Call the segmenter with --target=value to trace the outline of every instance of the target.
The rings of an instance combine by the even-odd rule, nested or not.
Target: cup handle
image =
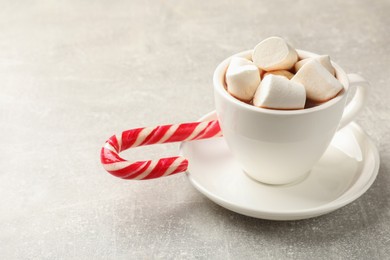
[[[344,110],[339,126],[339,130],[344,127],[351,122],[364,107],[366,103],[368,95],[368,89],[370,85],[364,78],[357,74],[348,74],[347,76],[349,80],[349,87],[357,87],[356,92],[354,96],[344,109]]]

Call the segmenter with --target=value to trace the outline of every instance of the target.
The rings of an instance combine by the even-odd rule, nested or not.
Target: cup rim
[[[225,74],[228,66],[232,57],[243,57],[250,58],[253,50],[247,50],[235,54],[227,58],[220,63],[216,68],[213,75],[213,80],[214,90],[218,92],[220,95],[234,104],[244,109],[247,109],[256,112],[278,115],[291,115],[306,114],[315,112],[323,110],[328,108],[344,100],[349,88],[349,83],[347,75],[343,69],[336,63],[332,61],[331,62],[336,72],[336,76],[343,86],[343,90],[334,98],[319,105],[314,106],[314,107],[296,110],[281,110],[262,108],[251,105],[237,99],[230,95],[225,88]],[[320,56],[319,54],[314,53],[304,50],[296,49],[299,58],[301,59]]]

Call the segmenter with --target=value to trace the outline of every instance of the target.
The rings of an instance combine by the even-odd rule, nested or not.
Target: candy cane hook
[[[120,157],[119,153],[130,148],[148,145],[165,143],[180,142],[216,137],[222,135],[218,120],[211,120],[211,121],[187,123],[172,125],[166,125],[154,127],[150,127],[127,130],[118,135],[114,135],[107,140],[101,151],[101,162],[106,171],[119,178],[128,179],[140,180],[157,178],[166,176],[185,171],[188,166],[188,160],[182,156],[178,156],[154,160],[138,161],[132,163]]]

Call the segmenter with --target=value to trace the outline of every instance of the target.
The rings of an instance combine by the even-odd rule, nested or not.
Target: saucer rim
[[[362,188],[355,192],[343,197],[346,193],[354,187],[355,183],[333,200],[322,205],[310,208],[298,210],[269,210],[267,211],[248,206],[243,206],[224,199],[210,192],[195,180],[191,177],[191,173],[187,169],[186,175],[190,182],[198,191],[217,204],[225,208],[240,214],[252,217],[273,220],[296,220],[309,218],[319,216],[336,210],[354,201],[364,194],[371,186],[374,182],[379,172],[380,160],[379,152],[377,148],[366,132],[362,128],[362,127],[355,122],[352,122],[345,127],[350,127],[354,128],[363,135],[366,143],[367,151],[373,153],[374,166],[370,172],[371,176],[363,186],[362,184]],[[198,121],[203,121],[208,118],[216,116],[216,111],[214,110],[201,117]],[[183,150],[185,145],[191,145],[185,142],[181,142],[179,150],[181,155],[183,155]],[[362,176],[364,172],[359,175]],[[364,170],[362,166],[362,171]]]

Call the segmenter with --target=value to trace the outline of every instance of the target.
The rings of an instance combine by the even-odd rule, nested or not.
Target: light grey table
[[[384,1],[178,1],[45,1],[0,1],[0,255],[1,259],[262,259],[390,259],[390,138],[389,92],[390,62],[390,1]],[[355,202],[331,214],[308,220],[288,222],[274,222],[246,217],[229,211],[211,202],[192,187],[184,174],[145,182],[124,181],[111,176],[104,171],[99,162],[99,148],[111,134],[130,128],[195,120],[213,109],[212,74],[215,67],[223,58],[239,51],[252,48],[262,39],[277,34],[288,39],[295,47],[329,55],[349,72],[358,72],[373,84],[368,106],[357,120],[380,148],[381,164],[378,178],[370,190]],[[156,158],[177,153],[177,144],[128,151],[124,156],[135,159]]]

